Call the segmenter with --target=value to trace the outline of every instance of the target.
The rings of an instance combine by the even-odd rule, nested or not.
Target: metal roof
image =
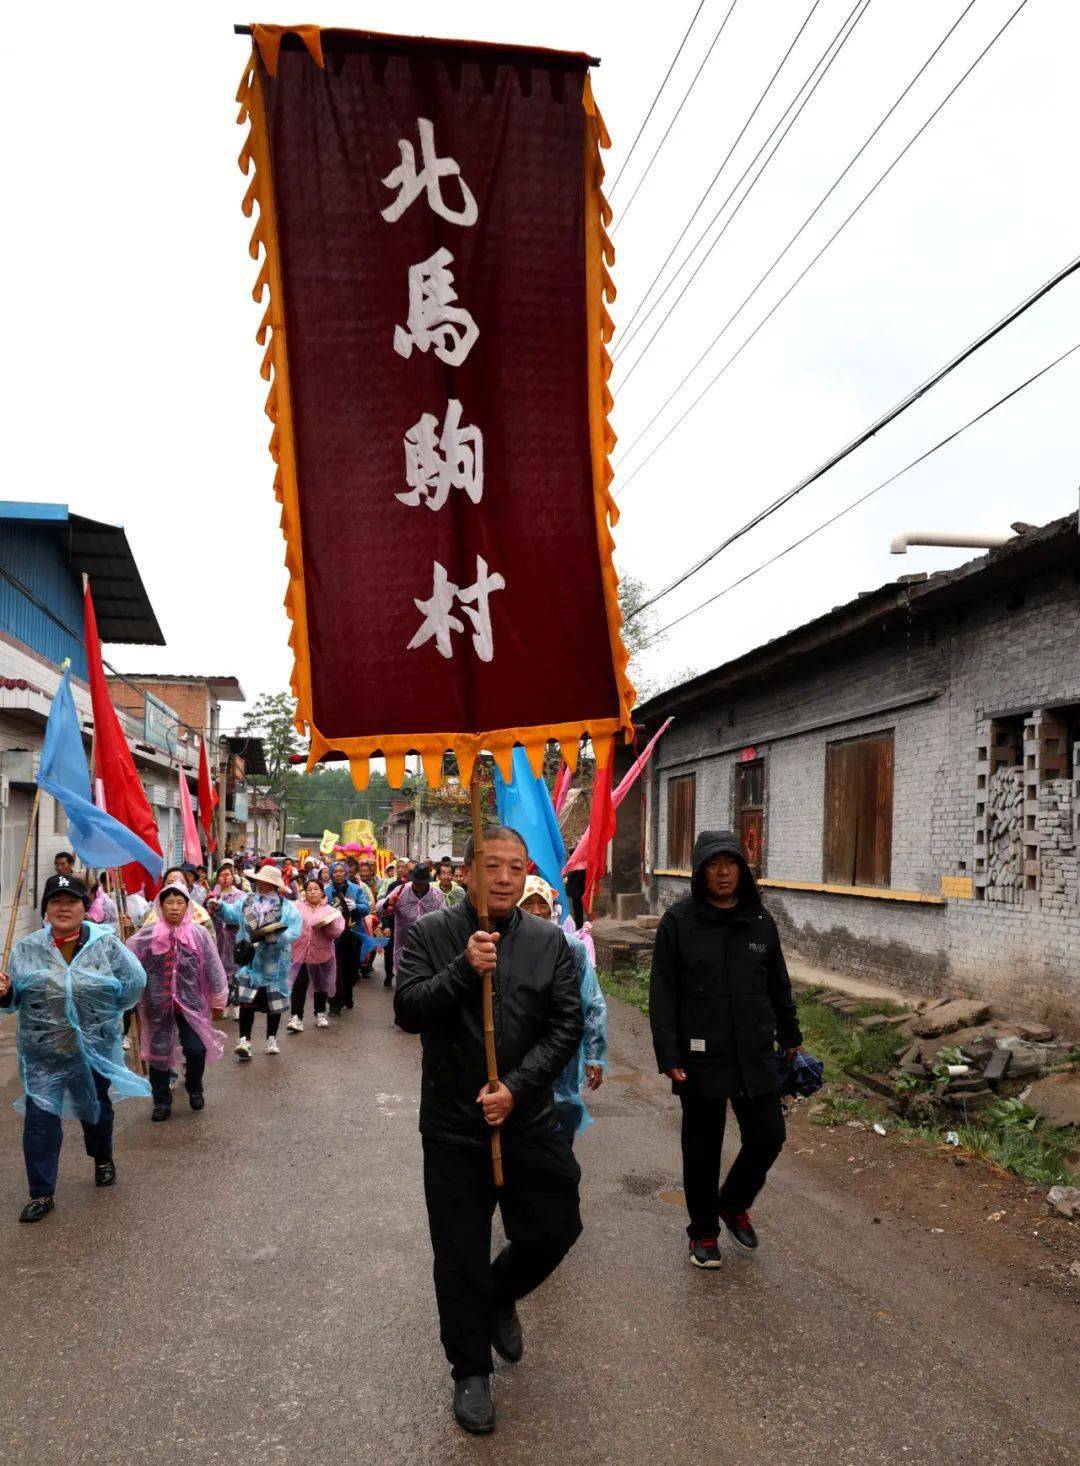
[[[238,736],[225,739],[229,756],[240,755],[245,759],[245,776],[266,775],[268,771],[266,766],[263,740],[259,737]]]
[[[124,672],[124,679],[131,682],[149,682],[163,684],[206,685],[214,698],[220,702],[246,702],[246,696],[237,678],[232,676],[157,673],[151,672],[144,673]]]
[[[669,714],[685,712],[715,697],[779,674],[789,668],[836,652],[841,646],[861,640],[875,641],[889,625],[918,614],[961,604],[986,596],[990,591],[1034,579],[1053,566],[1072,563],[1080,573],[1080,541],[1078,515],[1073,513],[1039,527],[1029,527],[1002,546],[950,570],[935,572],[924,577],[904,576],[859,596],[790,631],[723,664],[663,692],[634,708],[634,718],[650,728]]]
[[[90,580],[100,636],[104,642],[165,646],[165,640],[148,597],[123,527],[106,524],[71,513],[66,504],[0,501],[0,519],[53,529],[61,540],[72,568],[78,574],[86,573]]]

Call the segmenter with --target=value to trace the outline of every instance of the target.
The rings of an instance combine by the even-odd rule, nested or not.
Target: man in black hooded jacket
[[[745,1248],[758,1246],[748,1212],[786,1138],[774,1054],[776,1045],[793,1054],[803,1042],[777,929],[762,900],[737,836],[727,831],[704,831],[695,840],[691,894],[672,904],[658,927],[651,974],[650,1019],[658,1068],[670,1078],[681,1103],[684,1192],[689,1216],[690,1262],[697,1267],[716,1268],[721,1262],[717,1241],[720,1220]],[[741,1148],[721,1188],[720,1166],[728,1102],[740,1124]]]
[[[529,863],[525,842],[515,830],[495,826],[485,831],[484,869],[491,931],[481,931],[477,908],[477,872],[470,839],[466,855],[468,901],[421,917],[408,933],[398,969],[394,1006],[397,1025],[423,1038],[420,1128],[423,1137],[424,1179],[442,1341],[453,1371],[455,1417],[471,1433],[488,1433],[495,1423],[490,1389],[491,1345],[510,1363],[522,1358],[523,1344],[515,1304],[552,1272],[580,1234],[579,1167],[556,1124],[551,1090],[577,1049],[584,1030],[579,982],[569,946],[557,926],[518,909]],[[482,1007],[482,976],[492,973],[499,1086],[487,1092]],[[502,1137],[505,1184],[498,1192],[493,1185],[490,1135],[496,1126]],[[491,1221],[497,1202],[509,1244],[491,1261]]]

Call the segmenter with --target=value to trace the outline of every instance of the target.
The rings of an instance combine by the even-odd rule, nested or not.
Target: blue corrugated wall
[[[0,628],[57,665],[69,656],[74,674],[85,679],[87,673],[85,651],[81,638],[83,619],[81,580],[72,569],[63,550],[63,528],[51,529],[41,526],[15,524],[0,520],[0,564],[12,574],[57,616],[78,634],[73,636],[64,631],[37,606],[4,578],[0,576]]]

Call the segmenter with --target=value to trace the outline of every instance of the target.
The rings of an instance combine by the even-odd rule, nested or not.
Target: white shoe
[[[304,1028],[302,1019],[298,1015],[293,1015],[290,1019],[286,1026],[286,1031],[292,1033],[302,1033]]]
[[[329,1020],[325,1012],[321,1012],[315,1016],[315,1026],[318,1028],[329,1028]]]
[[[240,1015],[238,1004],[234,1004],[227,1007],[224,1015],[227,1020],[238,1021]]]
[[[268,1037],[266,1041],[265,1052],[268,1055],[276,1055],[280,1054],[280,1048],[276,1037]]]
[[[122,1049],[126,1052],[130,1051],[131,1045],[130,1037],[127,1035],[122,1036]]]
[[[238,1041],[234,1050],[235,1054],[240,1061],[250,1061],[252,1058],[252,1051],[250,1041],[242,1036]]]

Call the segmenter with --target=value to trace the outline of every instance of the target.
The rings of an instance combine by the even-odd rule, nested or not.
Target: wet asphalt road
[[[14,1223],[24,1194],[10,1037],[0,1050],[0,1235],[1,1461],[15,1463],[305,1463],[631,1463],[693,1461],[712,1465],[1080,1461],[1076,1312],[1061,1301],[1004,1290],[976,1267],[946,1270],[932,1241],[877,1227],[857,1196],[819,1189],[809,1163],[787,1151],[756,1213],[764,1243],[755,1257],[729,1252],[721,1274],[702,1274],[686,1266],[681,1211],[657,1196],[677,1180],[677,1107],[654,1072],[643,1019],[612,1002],[612,1076],[593,1106],[597,1124],[581,1142],[585,1234],[555,1277],[522,1307],[526,1361],[496,1371],[499,1429],[489,1440],[464,1438],[450,1420],[448,1375],[437,1337],[416,1128],[419,1046],[392,1028],[390,997],[379,984],[362,988],[357,1009],[329,1030],[282,1037],[283,1055],[238,1067],[229,1055],[208,1077],[206,1111],[192,1115],[181,1092],[170,1124],[150,1125],[148,1102],[118,1107],[118,1188],[96,1193],[77,1130],[69,1129],[56,1213],[35,1228]]]

